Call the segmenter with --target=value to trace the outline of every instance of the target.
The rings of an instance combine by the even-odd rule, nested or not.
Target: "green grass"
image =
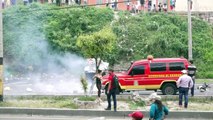
[[[0,103],[0,106],[3,107],[21,107],[36,108],[65,108],[76,109],[78,108],[77,105],[76,105],[70,100],[60,101],[52,100],[48,99],[50,100],[10,100],[3,102]]]
[[[36,108],[52,108],[71,109],[77,109],[81,107],[77,105],[73,102],[74,97],[62,97],[58,96],[60,97],[33,97],[29,98],[25,97],[21,97],[14,99],[7,99],[3,102],[0,102],[0,107],[17,107]],[[189,110],[206,111],[213,111],[213,96],[211,97],[189,97]],[[174,96],[176,97],[170,97],[166,98],[166,97],[162,99],[163,104],[164,104],[170,108],[168,109],[175,110],[180,110],[179,106],[178,105],[178,96]],[[128,104],[130,110],[144,109],[147,110],[149,109],[149,105],[146,105],[145,102],[141,101],[142,102],[134,102],[130,99],[123,101],[125,103],[126,101],[126,107]],[[82,97],[78,97],[79,100],[84,101],[91,101],[95,100],[95,97],[83,96]],[[118,100],[118,104],[119,106],[119,102]]]
[[[5,100],[4,102],[0,102],[0,107],[20,107],[37,108],[63,108],[74,109],[78,109],[78,105],[76,105],[73,101],[74,97],[65,97],[61,96],[51,97],[38,97],[38,96],[33,97],[35,96],[31,97],[17,97],[19,98]],[[78,100],[83,101],[93,101],[97,98],[95,97],[86,96],[85,96],[78,97]]]
[[[37,108],[64,108],[77,109],[78,107],[72,100],[74,99],[71,97],[36,97],[38,98],[34,97],[28,98],[24,97],[20,97],[16,99],[10,99],[3,102],[0,102],[0,106],[3,107],[20,107]]]
[[[91,97],[93,96],[89,97],[91,96],[82,96],[78,98],[80,101],[95,101],[96,97]]]
[[[213,79],[196,79],[195,82],[197,84],[203,84],[205,82],[209,84],[213,83]]]
[[[125,101],[129,104],[129,108],[132,110],[134,110],[138,108],[139,107],[144,107],[146,105],[145,102],[145,101],[134,102],[130,100],[127,100],[129,101]]]

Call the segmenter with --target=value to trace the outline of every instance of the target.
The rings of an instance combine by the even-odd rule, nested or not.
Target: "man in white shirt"
[[[187,108],[188,106],[188,93],[189,89],[193,87],[193,83],[194,84],[192,79],[191,77],[187,75],[187,70],[183,70],[181,71],[183,75],[179,77],[179,78],[176,83],[178,88],[179,88],[179,106],[182,107],[182,99],[184,95],[184,108]]]

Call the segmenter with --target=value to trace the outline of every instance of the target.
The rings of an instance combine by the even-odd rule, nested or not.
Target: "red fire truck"
[[[189,63],[187,59],[183,58],[154,58],[156,59],[150,58],[152,59],[146,59],[133,62],[127,71],[118,73],[115,72],[115,76],[116,74],[119,80],[120,90],[121,91],[142,90],[161,90],[163,94],[168,95],[172,95],[176,94],[177,90],[176,82],[181,74],[181,70],[186,69],[188,69],[189,65]],[[103,82],[102,84],[105,89],[107,88],[109,83],[108,79],[108,75],[107,75],[103,77]]]

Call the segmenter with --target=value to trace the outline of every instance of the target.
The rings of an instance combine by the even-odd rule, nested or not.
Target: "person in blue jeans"
[[[115,75],[114,72],[114,70],[113,69],[109,69],[109,76],[108,81],[109,79],[109,84],[107,92],[107,98],[108,104],[107,108],[104,109],[107,110],[111,110],[111,97],[112,95],[114,106],[114,110],[116,113],[117,109],[116,110],[117,106],[116,93],[116,86],[112,83],[114,83],[113,79]]]
[[[149,120],[164,120],[168,114],[169,112],[168,108],[162,104],[161,99],[162,98],[158,95],[156,94],[158,93],[153,93],[149,96],[149,100],[152,102],[150,109],[150,115],[149,113],[150,117]]]
[[[190,89],[192,88],[194,83],[193,82],[192,78],[191,77],[187,75],[187,70],[183,70],[181,71],[183,75],[179,77],[179,78],[176,83],[178,88],[179,88],[179,106],[182,107],[183,95],[184,97],[184,108],[187,108],[188,106],[188,95],[189,89]]]

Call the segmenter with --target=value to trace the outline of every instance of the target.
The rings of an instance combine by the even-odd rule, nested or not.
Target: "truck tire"
[[[165,95],[175,95],[177,91],[177,88],[175,84],[173,83],[165,83],[162,88],[162,93]]]

